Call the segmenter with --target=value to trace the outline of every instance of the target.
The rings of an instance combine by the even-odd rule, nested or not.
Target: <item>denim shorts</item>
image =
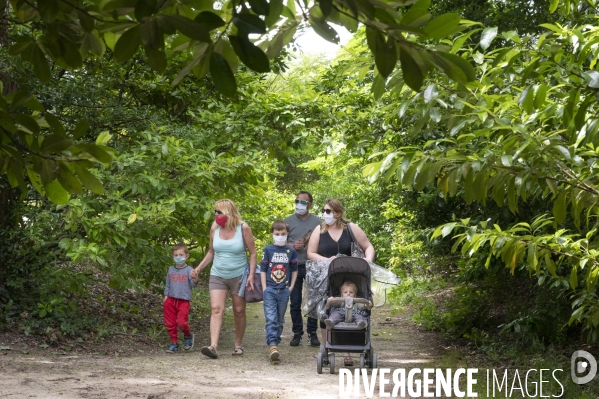
[[[210,275],[209,284],[209,291],[216,290],[221,290],[230,291],[234,295],[238,295],[243,274],[239,276],[229,279],[224,279],[220,277],[214,275]]]

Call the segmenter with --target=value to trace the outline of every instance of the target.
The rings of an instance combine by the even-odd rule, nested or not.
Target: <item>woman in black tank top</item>
[[[344,209],[342,204],[337,199],[327,199],[323,209],[324,224],[316,227],[310,238],[307,251],[307,258],[311,260],[326,259],[333,260],[338,254],[351,256],[351,237],[347,229],[348,221],[344,219]],[[352,224],[351,228],[357,242],[365,252],[365,260],[373,262],[375,254],[374,248],[363,231],[359,226]],[[326,342],[326,325],[320,320],[322,342]],[[346,358],[352,359],[348,353]]]
[[[350,256],[351,254],[351,237],[348,232],[346,227],[342,232],[341,237],[336,241],[330,236],[329,230],[321,234],[318,246],[318,254],[324,257],[328,258],[340,254]]]

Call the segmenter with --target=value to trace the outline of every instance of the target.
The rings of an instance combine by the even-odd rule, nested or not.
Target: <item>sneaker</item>
[[[365,329],[367,325],[366,323],[367,322],[363,320],[357,323],[357,328],[360,329]]]
[[[308,333],[307,342],[312,346],[320,346],[320,341],[319,341],[316,333],[314,332],[312,333]]]
[[[166,353],[175,353],[179,350],[179,346],[178,343],[173,343],[166,349]]]
[[[194,344],[194,334],[192,333],[191,332],[190,336],[184,337],[185,345],[184,349],[187,350],[189,350],[193,348]]]
[[[270,361],[278,361],[280,356],[280,354],[278,351],[278,350],[277,346],[271,346],[269,350],[269,357]]]
[[[330,319],[326,319],[324,322],[327,327],[329,330],[333,328],[335,324]]]
[[[295,333],[291,341],[290,342],[290,346],[299,346],[301,342],[301,339],[302,335],[298,333]]]

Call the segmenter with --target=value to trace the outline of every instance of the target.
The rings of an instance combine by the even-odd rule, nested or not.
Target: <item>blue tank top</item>
[[[213,239],[214,258],[212,263],[211,274],[224,279],[229,279],[237,277],[243,274],[247,261],[241,229],[241,225],[237,225],[234,237],[228,240],[224,240],[220,238],[220,227],[216,228]]]

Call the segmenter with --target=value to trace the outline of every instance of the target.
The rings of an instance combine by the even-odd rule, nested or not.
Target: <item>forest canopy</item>
[[[190,245],[193,260],[199,261],[206,250],[214,200],[225,197],[234,199],[263,246],[271,221],[292,213],[291,201],[300,188],[312,191],[318,204],[333,196],[346,204],[348,216],[364,229],[377,249],[377,262],[414,281],[447,279],[463,297],[432,326],[461,337],[475,329],[501,325],[503,330],[535,334],[553,340],[581,328],[591,342],[599,337],[597,206],[599,190],[596,174],[599,131],[597,108],[599,39],[595,1],[543,1],[523,2],[400,1],[360,0],[209,2],[200,0],[24,1],[3,2],[0,41],[0,295],[3,323],[14,323],[25,310],[35,318],[19,322],[26,333],[55,328],[72,335],[90,326],[68,324],[78,312],[76,304],[99,274],[116,290],[156,288],[162,280],[171,245],[182,240]],[[297,30],[312,29],[326,40],[337,42],[335,23],[354,33],[353,39],[331,63],[308,58],[297,62],[294,39]],[[501,314],[487,312],[494,300]],[[508,17],[529,11],[530,19]]]

